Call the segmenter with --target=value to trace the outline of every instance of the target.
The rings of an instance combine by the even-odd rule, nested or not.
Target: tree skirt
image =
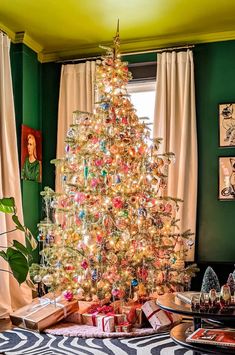
[[[122,332],[115,332],[109,333],[100,331],[96,326],[82,325],[66,322],[62,322],[44,330],[45,333],[56,335],[68,336],[86,338],[110,338],[129,337],[133,337],[144,336],[158,333],[166,330],[166,328],[161,328],[157,330],[150,328],[133,328],[130,333]]]

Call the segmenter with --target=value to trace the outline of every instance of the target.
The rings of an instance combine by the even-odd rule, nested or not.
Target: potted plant
[[[0,248],[4,250],[0,250],[0,256],[9,264],[10,270],[0,269],[0,271],[8,272],[12,273],[15,278],[20,284],[26,281],[27,284],[31,287],[33,287],[33,284],[28,276],[29,268],[30,264],[32,260],[32,251],[37,248],[37,244],[32,234],[27,227],[22,225],[19,220],[16,211],[15,201],[13,197],[8,198],[4,198],[0,199],[0,212],[10,214],[13,221],[15,225],[14,229],[0,233]],[[1,236],[8,233],[12,233],[17,230],[22,231],[25,235],[26,246],[23,244],[16,240],[14,240],[10,245],[6,247],[1,245]]]

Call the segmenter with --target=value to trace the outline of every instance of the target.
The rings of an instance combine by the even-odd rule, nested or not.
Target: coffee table
[[[166,294],[162,296],[159,296],[157,302],[158,306],[164,310],[174,313],[180,314],[192,318],[193,322],[182,323],[176,326],[171,330],[170,335],[173,340],[180,345],[189,349],[193,350],[195,355],[203,353],[206,354],[212,353],[215,354],[235,354],[235,348],[224,348],[217,346],[213,346],[205,344],[197,344],[187,343],[186,339],[189,334],[198,328],[202,327],[202,320],[208,321],[210,325],[214,323],[216,325],[225,325],[223,326],[231,325],[235,326],[235,309],[232,309],[226,312],[221,312],[220,310],[216,312],[203,311],[197,310],[192,310],[191,305],[184,302],[177,297],[177,294]]]

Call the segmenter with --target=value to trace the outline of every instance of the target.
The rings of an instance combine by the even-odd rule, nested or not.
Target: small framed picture
[[[224,104],[219,104],[219,146],[222,147],[235,147],[235,103],[222,103]]]
[[[235,200],[235,156],[231,157],[219,157],[219,200]]]
[[[41,183],[42,177],[42,140],[41,131],[32,128],[22,124],[21,147],[21,179],[26,180],[37,182]]]

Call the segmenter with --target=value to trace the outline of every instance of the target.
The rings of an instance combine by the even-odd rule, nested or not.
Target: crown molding
[[[15,39],[12,41],[15,43],[22,43],[26,45],[30,48],[35,52],[38,53],[42,52],[43,48],[44,47],[37,42],[25,32],[16,32],[15,35]]]
[[[231,40],[235,40],[235,31],[222,31],[224,32],[206,33],[193,33],[171,36],[152,37],[144,38],[136,38],[130,41],[130,40],[121,41],[121,51],[123,54],[132,52],[137,51],[144,51],[158,49],[165,47],[193,44],[207,43],[214,42]],[[97,55],[99,55],[104,52],[98,48],[97,44],[91,44],[93,45],[81,47],[74,49],[62,51],[55,51],[51,52],[47,51],[43,51],[38,55],[40,62],[44,63],[48,62],[68,59],[81,58],[84,56],[91,57]],[[103,43],[102,46],[109,46],[112,44],[110,43]]]
[[[145,51],[157,49],[165,47],[193,44],[206,43],[231,40],[235,40],[235,31],[222,31],[224,32],[206,33],[192,33],[177,35],[160,36],[156,37],[137,38],[130,40],[125,40],[121,41],[121,51],[123,54],[138,51]],[[97,44],[93,44],[81,47],[77,47],[72,49],[60,51],[49,51],[43,50],[43,46],[36,41],[29,35],[25,32],[14,32],[4,25],[5,24],[0,23],[0,29],[7,34],[13,43],[23,43],[37,53],[39,62],[44,63],[62,60],[86,57],[90,57],[103,54],[103,50],[99,48]],[[103,46],[110,46],[111,42],[102,43]]]
[[[14,32],[7,27],[2,23],[0,21],[0,30],[1,30],[8,35],[9,38],[13,41],[15,37],[15,32]]]

